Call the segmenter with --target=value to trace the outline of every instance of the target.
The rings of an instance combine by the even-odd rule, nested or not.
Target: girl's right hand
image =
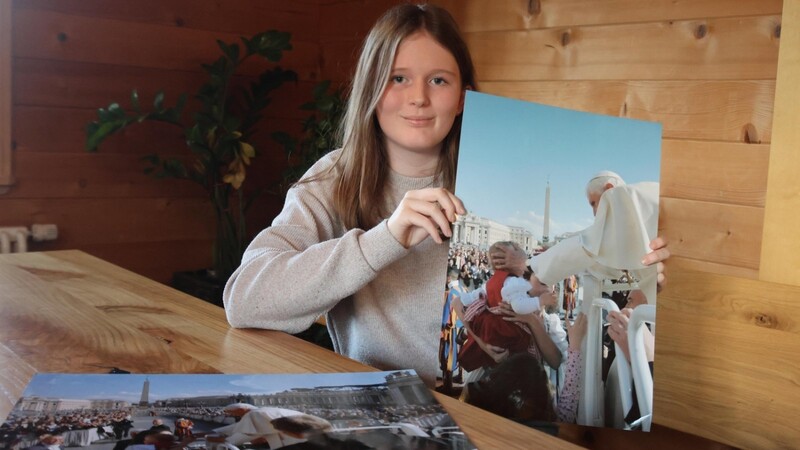
[[[442,235],[449,238],[452,234],[451,225],[456,219],[456,214],[466,214],[462,201],[444,188],[426,188],[428,189],[413,190],[406,193],[397,208],[388,220],[389,232],[406,248],[410,248],[418,244],[429,236],[437,243],[443,243]]]

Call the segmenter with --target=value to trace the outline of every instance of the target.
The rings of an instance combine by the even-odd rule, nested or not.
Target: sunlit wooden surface
[[[0,416],[5,417],[21,394],[32,375],[38,372],[105,373],[114,367],[137,373],[288,373],[367,371],[374,369],[284,333],[262,330],[237,330],[229,327],[223,310],[219,308],[79,251],[60,251],[5,255],[0,255]],[[578,447],[537,431],[498,417],[441,395],[436,396],[479,448],[528,448],[569,449]]]

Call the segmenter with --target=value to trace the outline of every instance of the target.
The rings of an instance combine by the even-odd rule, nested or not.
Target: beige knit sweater
[[[438,344],[446,276],[448,243],[439,245],[429,238],[411,249],[405,249],[390,233],[385,220],[370,230],[345,229],[332,206],[333,179],[329,176],[322,180],[300,184],[289,190],[283,210],[268,228],[259,233],[245,252],[242,263],[229,280],[224,290],[224,305],[231,326],[273,329],[294,333],[306,330],[319,316],[327,314],[328,329],[337,352],[382,370],[413,369],[432,387],[436,377]],[[386,188],[388,211],[393,211],[407,191],[433,186],[434,177],[410,178],[391,172]],[[333,152],[316,163],[307,174],[319,173],[332,165],[338,152]]]

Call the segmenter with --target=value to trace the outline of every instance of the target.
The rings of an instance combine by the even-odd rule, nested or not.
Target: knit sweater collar
[[[441,185],[441,177],[436,175],[421,177],[411,177],[402,175],[390,169],[388,175],[387,180],[388,184],[392,190],[402,191],[404,193],[410,190],[414,190],[432,187],[437,187]]]

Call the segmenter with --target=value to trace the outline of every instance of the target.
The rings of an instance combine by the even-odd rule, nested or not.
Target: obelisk
[[[144,382],[140,399],[139,406],[143,406],[145,407],[149,405],[149,384],[150,386],[149,378],[146,378],[145,382]]]

